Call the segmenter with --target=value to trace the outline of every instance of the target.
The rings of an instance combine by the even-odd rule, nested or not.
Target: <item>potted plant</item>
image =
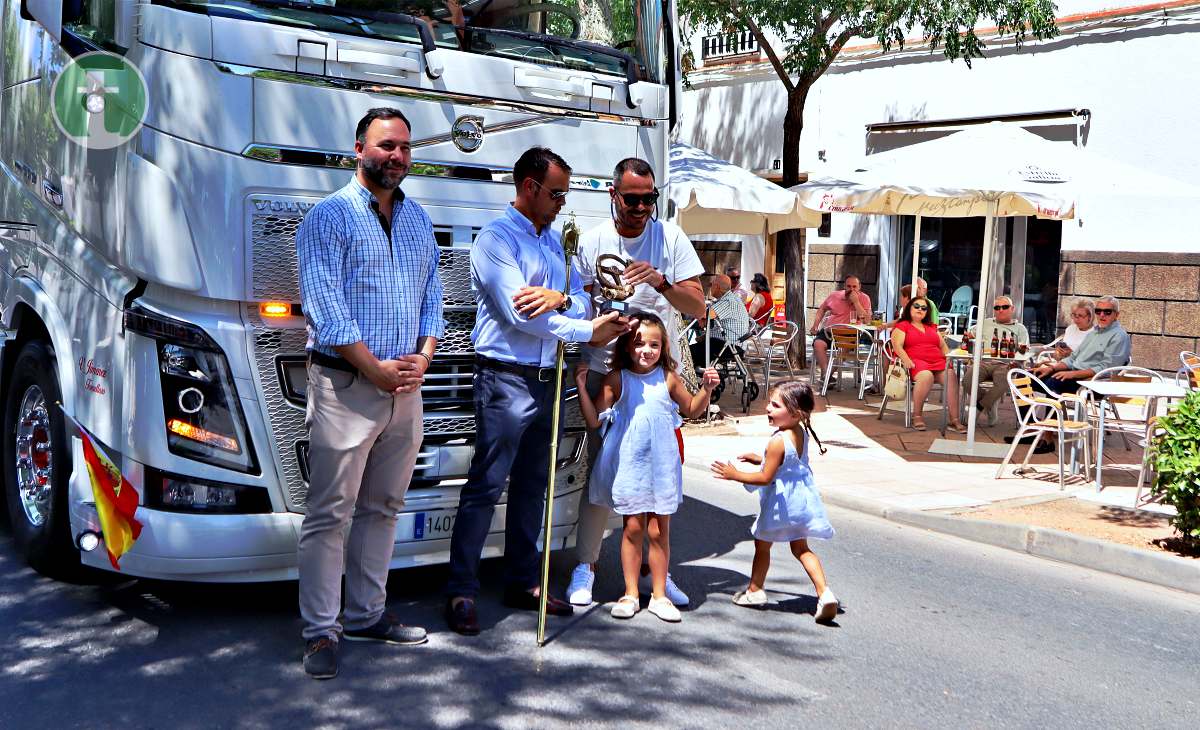
[[[1151,456],[1155,471],[1155,478],[1151,488],[1162,504],[1174,507],[1177,513],[1170,521],[1184,543],[1192,549],[1200,548],[1200,390],[1192,390],[1181,402],[1169,409],[1167,414],[1157,420],[1156,435],[1151,442]]]

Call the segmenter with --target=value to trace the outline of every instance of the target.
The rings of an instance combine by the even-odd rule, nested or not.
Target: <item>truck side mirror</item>
[[[61,42],[63,13],[63,0],[22,0],[21,7],[21,16],[26,19],[33,20],[39,23],[56,42]]]

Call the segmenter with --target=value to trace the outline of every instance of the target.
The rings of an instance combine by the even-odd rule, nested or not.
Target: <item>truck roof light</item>
[[[220,434],[212,432],[195,425],[173,418],[166,423],[169,431],[185,438],[221,448],[231,452],[240,453],[240,449],[236,439]]]

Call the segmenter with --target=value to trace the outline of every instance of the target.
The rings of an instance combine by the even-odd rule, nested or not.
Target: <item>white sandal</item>
[[[620,619],[631,619],[640,609],[640,601],[638,597],[626,595],[620,598],[610,609],[610,613],[612,617]]]
[[[681,621],[682,616],[680,612],[670,600],[664,596],[660,598],[651,598],[648,604],[647,610],[660,619],[667,622],[674,623]]]

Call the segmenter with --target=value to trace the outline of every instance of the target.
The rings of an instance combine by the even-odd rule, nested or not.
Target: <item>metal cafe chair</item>
[[[1101,399],[1089,398],[1088,418],[1093,424],[1098,426],[1099,418],[1099,408],[1106,408],[1104,427],[1105,433],[1097,433],[1097,439],[1105,438],[1107,433],[1114,432],[1121,434],[1127,451],[1131,450],[1130,433],[1139,438],[1145,434],[1149,420],[1154,414],[1149,411],[1152,402],[1149,398],[1137,396],[1111,396]],[[1116,366],[1101,370],[1093,376],[1093,380],[1101,380],[1125,382],[1161,382],[1163,378],[1160,374],[1149,369],[1133,366]]]
[[[1076,406],[1080,401],[1074,398],[1066,399],[1052,393],[1039,378],[1029,371],[1016,368],[1009,371],[1007,378],[1014,404],[1026,407],[1018,422],[1018,430],[1007,453],[997,471],[996,478],[1000,478],[1005,468],[1009,465],[1023,437],[1030,434],[1036,435],[1020,467],[1014,472],[1019,475],[1028,469],[1029,460],[1045,433],[1057,435],[1058,474],[1061,491],[1065,489],[1064,450],[1068,444],[1082,446],[1084,474],[1090,470],[1090,435],[1093,427],[1087,421],[1074,418]]]
[[[1143,496],[1147,482],[1153,480],[1154,468],[1151,445],[1158,436],[1165,433],[1165,429],[1158,427],[1158,416],[1151,416],[1148,420],[1145,433],[1142,440],[1143,450],[1143,456],[1138,474],[1137,487],[1134,503],[1135,509],[1158,500],[1152,493],[1147,493]]]
[[[778,367],[781,361],[789,376],[795,378],[795,373],[788,352],[793,342],[800,332],[799,326],[793,321],[772,321],[755,336],[745,340],[746,352],[746,360],[757,365],[761,363],[764,370],[764,381],[763,392],[770,392],[770,379],[774,370],[779,368],[778,377],[783,375],[782,367]]]
[[[861,395],[865,368],[871,351],[870,345],[862,345],[862,336],[868,334],[866,329],[851,325],[833,325],[826,329],[831,343],[828,353],[829,361],[825,371],[820,394],[825,397],[835,368],[838,373],[839,387],[842,374],[847,369],[851,370]]]
[[[1182,365],[1176,375],[1176,382],[1181,386],[1194,390],[1200,389],[1200,355],[1194,352],[1186,351],[1182,351],[1179,356]]]

